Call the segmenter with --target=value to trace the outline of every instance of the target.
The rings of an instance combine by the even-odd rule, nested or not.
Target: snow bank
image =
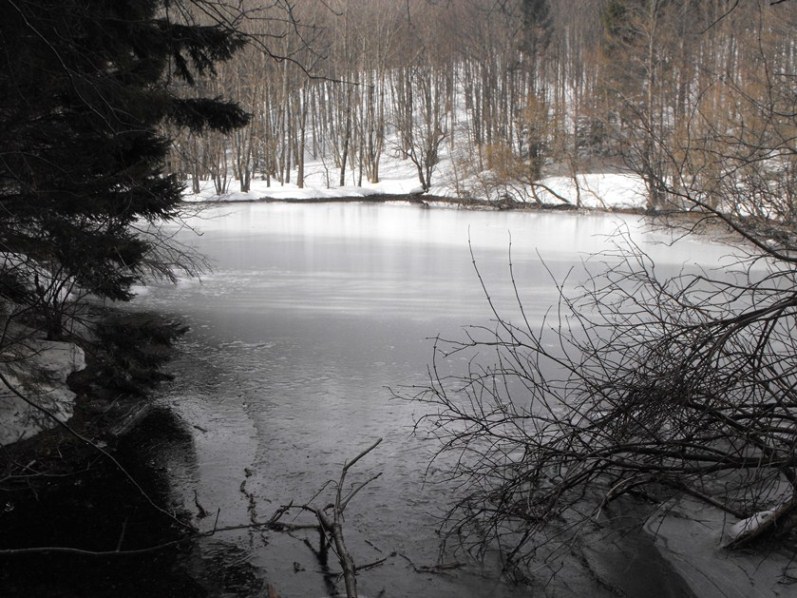
[[[582,207],[589,208],[641,208],[645,206],[647,193],[644,181],[636,175],[617,173],[596,173],[594,174],[580,174],[575,177],[548,177],[541,180],[536,191],[537,196],[543,203],[552,204],[562,204],[561,197],[566,199],[575,206],[579,200]]]
[[[482,174],[458,183],[449,159],[440,163],[433,177],[429,195],[443,197],[458,198],[458,189],[478,198],[499,200],[502,196],[509,196],[516,201],[534,203],[538,200],[545,204],[563,205],[562,197],[573,205],[579,204],[586,208],[640,208],[646,205],[645,185],[640,177],[627,173],[606,173],[580,174],[575,177],[560,176],[543,178],[532,188],[503,185],[492,182],[485,187]],[[380,183],[370,183],[364,178],[360,187],[353,173],[348,173],[344,185],[339,187],[339,171],[327,169],[322,161],[308,163],[303,189],[294,184],[282,184],[273,179],[270,184],[258,178],[252,180],[249,192],[236,191],[240,183],[232,179],[227,193],[217,194],[212,181],[202,181],[200,193],[185,193],[184,200],[193,202],[214,201],[228,202],[264,200],[308,200],[418,194],[422,192],[415,166],[408,160],[384,156],[380,168]]]
[[[727,546],[731,544],[741,537],[756,531],[769,522],[777,513],[777,509],[771,509],[756,513],[750,517],[739,521],[731,526],[726,532],[723,544]]]
[[[270,183],[260,178],[252,178],[249,192],[236,191],[240,182],[232,180],[227,193],[217,194],[212,181],[201,181],[201,191],[197,194],[186,192],[183,199],[194,202],[209,201],[250,201],[267,199],[278,200],[300,200],[329,199],[372,196],[377,195],[404,195],[422,192],[414,166],[410,161],[390,160],[382,164],[379,183],[370,183],[364,178],[360,187],[353,173],[347,173],[346,184],[339,186],[339,171],[335,169],[327,169],[322,161],[307,163],[306,168],[304,187],[300,189],[295,183],[283,184],[273,178]]]
[[[67,388],[66,379],[72,373],[86,367],[84,351],[73,343],[46,340],[30,335],[15,343],[0,354],[0,372],[5,381],[0,381],[0,446],[15,442],[57,425],[53,420],[17,396],[13,389],[54,415],[62,422],[72,417],[75,394]]]

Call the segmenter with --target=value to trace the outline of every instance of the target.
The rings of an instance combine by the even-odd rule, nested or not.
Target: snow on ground
[[[767,524],[779,511],[773,508],[756,513],[749,517],[739,521],[734,524],[728,529],[723,542],[723,546],[730,546],[739,538],[749,534],[755,533],[759,529]]]
[[[561,204],[562,202],[557,196],[567,198],[571,204],[576,204],[579,197],[582,206],[586,208],[643,208],[646,203],[646,190],[645,185],[641,178],[635,175],[627,173],[597,173],[593,174],[580,174],[575,177],[556,176],[542,179],[536,192],[541,202],[549,204]]]
[[[505,196],[521,202],[534,202],[538,200],[549,205],[563,205],[562,197],[575,206],[579,202],[584,208],[637,208],[645,206],[645,186],[640,177],[627,173],[607,173],[579,174],[576,178],[564,176],[548,177],[538,181],[534,188],[484,181],[490,176],[478,175],[457,183],[450,160],[443,160],[433,175],[429,196],[457,198],[457,189],[476,199],[499,199]],[[408,159],[402,160],[385,154],[380,165],[380,183],[371,183],[364,177],[359,187],[357,172],[348,171],[344,187],[339,185],[339,170],[322,160],[307,162],[304,187],[300,189],[295,183],[281,184],[275,178],[269,183],[260,177],[252,179],[250,192],[241,192],[239,181],[231,180],[226,193],[217,195],[212,180],[202,181],[200,194],[186,192],[184,199],[192,202],[215,201],[298,200],[348,198],[381,195],[397,195],[420,194],[422,190],[415,165]],[[294,170],[290,175],[295,182],[296,174]]]
[[[75,394],[67,388],[66,379],[71,373],[86,368],[84,351],[73,343],[46,340],[36,336],[33,331],[19,327],[12,331],[21,338],[6,349],[0,356],[0,372],[6,382],[0,381],[0,446],[15,442],[57,425],[55,421],[19,397],[16,392],[55,415],[62,422],[72,417]]]
[[[281,184],[277,179],[272,179],[270,185],[259,176],[251,181],[251,189],[246,193],[239,191],[239,181],[232,179],[227,193],[217,195],[212,180],[202,181],[200,194],[186,193],[184,197],[187,201],[251,201],[265,199],[273,200],[365,197],[377,195],[404,195],[422,192],[414,166],[410,161],[386,160],[381,167],[380,183],[370,183],[364,176],[362,186],[358,186],[356,173],[347,172],[345,186],[339,186],[339,170],[331,167],[322,160],[306,163],[304,188],[299,188],[295,183]],[[296,174],[294,170],[290,175],[295,182]]]

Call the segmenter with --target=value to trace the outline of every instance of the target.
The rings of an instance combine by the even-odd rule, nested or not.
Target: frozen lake
[[[438,557],[437,519],[447,505],[447,488],[422,482],[432,449],[411,434],[422,405],[392,399],[390,389],[425,382],[434,336],[459,337],[463,325],[488,323],[491,314],[473,266],[470,247],[495,303],[510,316],[516,306],[508,269],[509,251],[527,316],[540,320],[558,297],[551,276],[560,279],[574,268],[573,282],[585,275],[582,262],[588,255],[612,248],[612,234],[622,227],[656,261],[658,273],[675,273],[696,261],[717,267],[728,250],[724,246],[688,239],[667,247],[664,234],[646,232],[642,218],[600,214],[485,212],[386,204],[342,203],[304,205],[250,203],[209,208],[190,222],[202,236],[181,230],[178,235],[210,258],[214,270],[200,280],[148,287],[135,302],[136,306],[178,316],[191,327],[171,368],[178,377],[160,399],[183,419],[193,435],[193,459],[170,462],[176,501],[196,512],[196,502],[213,515],[201,523],[207,530],[218,510],[220,526],[248,523],[252,514],[264,521],[282,504],[314,501],[323,505],[332,498],[332,490],[323,485],[339,476],[341,466],[380,436],[385,441],[350,473],[349,481],[361,481],[378,472],[383,474],[354,499],[347,510],[347,541],[358,565],[385,559],[384,564],[361,573],[359,590],[366,596],[505,597],[527,595],[530,590],[503,584],[490,562],[483,569],[473,564],[444,575],[415,572],[414,567],[434,566]],[[218,539],[238,547],[242,558],[286,598],[328,595],[330,590],[309,547],[284,533],[254,534],[228,532],[200,545],[201,558],[214,558]],[[575,573],[561,580],[573,595],[612,595]],[[645,572],[652,595],[666,595],[667,575]],[[464,560],[452,555],[443,561]]]

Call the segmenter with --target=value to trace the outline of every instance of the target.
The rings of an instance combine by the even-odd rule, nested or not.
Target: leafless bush
[[[602,257],[603,270],[572,293],[560,286],[560,305],[541,323],[526,318],[520,287],[515,285],[519,317],[509,320],[491,303],[495,326],[468,328],[462,340],[437,340],[428,384],[416,389],[413,398],[429,407],[415,429],[440,441],[435,467],[459,489],[444,526],[446,539],[455,538],[478,556],[498,545],[509,568],[530,563],[540,549],[573,537],[564,530],[578,530],[617,498],[632,495],[659,500],[680,491],[740,518],[774,507],[779,515],[760,532],[783,531],[795,507],[797,424],[797,345],[794,335],[797,300],[794,271],[787,262],[739,257],[736,272],[685,272],[665,280],[657,278],[652,260],[639,248],[618,243],[618,249]],[[461,357],[468,356],[465,372],[454,370]],[[745,534],[735,544],[747,543]]]

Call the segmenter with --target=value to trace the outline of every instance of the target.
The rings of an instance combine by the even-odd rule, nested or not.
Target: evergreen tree
[[[246,123],[248,117],[237,105],[216,99],[177,96],[175,82],[189,90],[196,74],[212,73],[214,62],[229,59],[244,42],[243,37],[217,26],[202,26],[171,18],[176,12],[173,0],[0,0],[0,251],[5,259],[0,278],[0,294],[24,300],[32,307],[51,311],[69,288],[116,300],[130,299],[130,286],[146,273],[155,241],[135,234],[136,222],[175,218],[183,187],[177,177],[163,173],[170,140],[160,130],[165,121],[194,130],[210,129],[226,132]],[[56,335],[61,322],[55,313],[48,321],[48,333]]]
[[[550,14],[549,0],[524,0],[523,6],[524,30],[526,37],[526,51],[533,55],[541,53],[545,51],[549,45],[552,31],[552,20]]]

